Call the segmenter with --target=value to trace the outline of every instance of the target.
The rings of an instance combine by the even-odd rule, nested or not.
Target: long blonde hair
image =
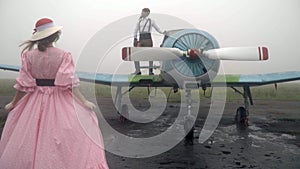
[[[61,32],[62,31],[59,31],[43,39],[35,41],[31,41],[29,40],[24,42],[19,45],[19,47],[21,47],[25,45],[25,46],[22,51],[21,53],[25,52],[27,50],[32,50],[35,45],[37,44],[38,50],[43,52],[44,51],[48,48],[47,47],[54,42],[55,42],[59,39]]]

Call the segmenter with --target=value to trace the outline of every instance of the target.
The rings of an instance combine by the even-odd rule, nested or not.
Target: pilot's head
[[[150,9],[148,8],[143,8],[142,10],[141,17],[147,17],[150,13]]]

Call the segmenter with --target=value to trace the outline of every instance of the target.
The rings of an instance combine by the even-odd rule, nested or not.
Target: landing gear
[[[123,87],[119,86],[118,85],[115,98],[115,102],[117,107],[118,113],[120,115],[119,119],[121,123],[125,123],[125,121],[129,119],[129,117],[128,106],[126,104],[122,104],[122,96],[128,92],[129,92],[134,88],[132,87],[127,91],[123,93],[122,92],[122,88]]]
[[[242,107],[242,106],[237,109],[235,117],[235,121],[238,126],[245,126],[245,127],[249,126],[248,120],[249,112],[249,106],[250,104],[253,105],[253,101],[251,93],[250,88],[249,86],[243,86],[243,92],[241,92],[235,88],[233,87],[231,87],[233,90],[242,95],[244,99],[244,103],[245,107]]]
[[[187,116],[184,117],[184,128],[186,133],[185,139],[184,141],[185,145],[192,145],[194,144],[193,139],[194,141],[194,124],[196,119],[195,118],[191,113],[192,103],[191,91],[190,89],[186,89],[187,112]]]

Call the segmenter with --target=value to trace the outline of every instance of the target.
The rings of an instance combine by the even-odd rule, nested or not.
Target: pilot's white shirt
[[[134,32],[134,38],[138,38],[137,37],[138,32],[141,33],[151,33],[152,29],[152,27],[154,27],[156,31],[162,34],[163,34],[163,30],[162,32],[161,30],[152,18],[151,21],[151,26],[150,23],[150,19],[147,23],[148,18],[149,19],[151,18],[146,17],[144,18],[139,19],[139,20],[136,25]],[[145,26],[145,27],[144,31],[143,30],[144,26]],[[144,32],[141,32],[139,31],[143,31]],[[145,24],[146,24],[147,24],[146,27]]]

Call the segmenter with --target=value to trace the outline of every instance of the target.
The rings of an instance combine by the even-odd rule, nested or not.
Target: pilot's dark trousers
[[[139,40],[138,47],[153,47],[153,42],[151,36],[151,34],[149,33],[145,34],[140,34],[140,38]],[[153,72],[153,61],[149,61],[149,74],[152,74]],[[140,63],[137,61],[133,62],[135,63],[135,66],[136,72],[140,72]]]

